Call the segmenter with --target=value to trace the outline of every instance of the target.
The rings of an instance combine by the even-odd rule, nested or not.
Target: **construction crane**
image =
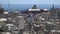
[[[11,9],[10,5],[9,0],[7,0],[9,8],[10,11]]]

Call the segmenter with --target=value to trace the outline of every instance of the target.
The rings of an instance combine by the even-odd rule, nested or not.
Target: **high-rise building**
[[[17,16],[19,23],[19,29],[24,29],[24,23],[25,25],[24,21],[24,17],[22,16]]]
[[[0,7],[0,14],[3,14],[4,10],[4,8]]]

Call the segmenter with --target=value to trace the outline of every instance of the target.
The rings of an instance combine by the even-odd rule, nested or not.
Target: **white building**
[[[6,18],[0,18],[0,26],[5,25],[7,20]]]
[[[24,21],[24,17],[22,16],[17,16],[17,17],[19,21],[19,29],[24,29],[24,25],[25,25]]]

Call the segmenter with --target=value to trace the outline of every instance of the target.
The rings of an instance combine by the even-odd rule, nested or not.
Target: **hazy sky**
[[[0,0],[0,3],[4,4],[8,4],[8,1],[9,1],[10,4],[60,4],[60,0],[4,0]]]

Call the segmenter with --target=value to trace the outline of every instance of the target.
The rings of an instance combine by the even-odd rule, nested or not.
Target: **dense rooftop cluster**
[[[48,33],[48,34],[60,34],[60,8],[54,8],[54,4],[51,10],[48,10],[48,9],[39,9],[36,7],[36,5],[33,6],[32,9],[28,9],[23,12],[21,12],[17,10],[18,11],[10,12],[10,11],[6,11],[4,9],[0,8],[0,29],[1,29],[0,31],[12,31],[13,32],[14,30],[18,30],[19,31],[19,30],[25,30],[23,31],[24,32],[24,31],[29,31],[30,34],[33,32],[34,33],[34,32],[37,32],[38,34],[47,34]],[[12,27],[11,27],[12,26]],[[1,28],[2,28],[2,29]]]

